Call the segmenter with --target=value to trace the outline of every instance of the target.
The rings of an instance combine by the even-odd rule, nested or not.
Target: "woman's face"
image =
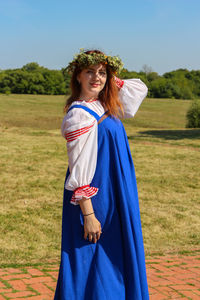
[[[98,65],[94,65],[90,66],[86,69],[83,69],[79,75],[77,76],[77,80],[78,80],[81,86],[81,93],[80,97],[98,97],[99,94],[104,87],[107,79],[107,74],[105,65],[99,64]]]

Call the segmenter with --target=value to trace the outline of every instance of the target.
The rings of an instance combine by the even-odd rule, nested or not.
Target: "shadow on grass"
[[[149,136],[166,140],[172,140],[191,139],[200,139],[200,129],[189,129],[187,130],[150,130],[139,132],[140,136],[140,137]],[[136,137],[132,136],[127,137],[130,139],[134,139]]]

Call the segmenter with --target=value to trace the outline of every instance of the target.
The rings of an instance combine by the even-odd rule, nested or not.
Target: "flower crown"
[[[123,64],[121,60],[118,56],[106,56],[105,54],[101,53],[97,53],[93,52],[88,54],[84,52],[84,49],[81,49],[79,54],[77,54],[75,55],[73,60],[69,63],[65,70],[66,72],[71,73],[75,70],[76,66],[80,67],[82,69],[86,68],[91,65],[101,64],[99,63],[101,63],[109,66],[113,72],[114,73],[120,73],[123,68]]]

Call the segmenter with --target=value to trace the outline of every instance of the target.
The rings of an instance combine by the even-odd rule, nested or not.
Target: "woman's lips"
[[[100,84],[91,83],[91,86],[96,87],[100,86],[98,85]]]

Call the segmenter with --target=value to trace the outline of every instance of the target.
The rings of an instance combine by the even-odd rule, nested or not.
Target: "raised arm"
[[[119,97],[123,105],[124,111],[124,118],[133,118],[136,113],[139,107],[146,96],[147,96],[148,90],[147,86],[139,79],[132,79],[120,80],[119,78],[115,78],[116,84],[118,86],[119,90]]]

